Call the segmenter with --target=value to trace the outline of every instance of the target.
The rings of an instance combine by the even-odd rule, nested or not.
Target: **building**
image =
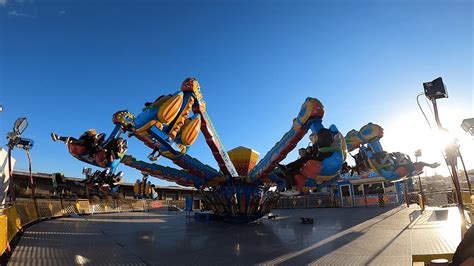
[[[384,204],[398,204],[404,202],[402,183],[398,182],[393,183],[385,178],[374,173],[371,173],[367,179],[357,175],[352,176],[346,175],[336,183],[338,189],[336,194],[341,207],[352,207],[376,205],[379,205],[379,194],[383,194]]]

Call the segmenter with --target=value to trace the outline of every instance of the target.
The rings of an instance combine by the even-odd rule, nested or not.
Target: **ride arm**
[[[140,161],[133,157],[129,155],[125,155],[122,159],[122,163],[128,166],[136,169],[146,173],[154,177],[176,183],[183,186],[192,186],[198,188],[205,184],[205,179],[194,175],[186,171],[176,169],[146,162]]]
[[[111,141],[117,138],[123,133],[124,133],[123,129],[121,124],[116,124],[116,125],[113,130],[109,136],[102,145],[104,147],[106,147],[110,142]]]
[[[215,158],[218,163],[220,170],[224,173],[233,177],[239,176],[225,149],[211,121],[207,113],[204,111],[193,109],[195,112],[200,114],[202,118],[201,126],[201,130],[204,136],[205,136],[206,142],[210,148]]]
[[[314,131],[318,131],[322,126],[322,118],[324,115],[324,108],[320,101],[314,98],[307,98],[302,107],[297,117],[293,121],[292,127],[259,162],[252,170],[249,174],[252,179],[255,180],[262,179],[266,177],[273,171],[277,164],[283,160],[287,155],[291,151],[295,148],[297,144],[307,132],[310,128]]]
[[[217,176],[222,176],[222,174],[210,166],[205,164],[204,164],[198,160],[187,154],[183,155],[173,159],[173,163],[179,166],[188,171],[192,174],[200,177],[204,179],[208,180],[212,179]]]
[[[206,111],[206,104],[202,98],[202,94],[199,87],[197,80],[192,78],[187,78],[183,83],[181,88],[183,92],[187,93],[191,93],[194,100],[193,108],[193,112],[201,115],[201,130],[205,137],[206,141],[212,152],[214,157],[218,163],[220,170],[225,174],[234,177],[239,176],[224,147],[224,146],[219,137],[216,130],[213,125],[209,116]]]

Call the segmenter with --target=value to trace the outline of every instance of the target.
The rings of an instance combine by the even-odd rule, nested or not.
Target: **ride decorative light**
[[[448,98],[446,87],[441,77],[439,77],[434,80],[430,82],[426,82],[424,83],[423,84],[425,95],[429,100],[444,98]]]
[[[471,136],[474,136],[474,118],[470,118],[468,119],[464,119],[461,125],[464,131],[468,132]]]

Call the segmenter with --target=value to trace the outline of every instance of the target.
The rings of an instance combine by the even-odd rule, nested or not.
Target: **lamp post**
[[[474,118],[467,118],[469,119],[464,119],[462,122],[461,127],[472,136],[474,136]],[[461,154],[458,149],[458,156],[460,157],[463,168],[466,178],[466,179],[469,189],[470,196],[472,197],[472,189],[471,184],[467,170],[466,166],[465,165],[464,160]]]
[[[32,193],[34,197],[34,185],[33,181],[31,164],[31,159],[29,151],[33,146],[33,140],[21,137],[21,134],[24,132],[28,125],[27,118],[18,118],[15,122],[13,127],[13,131],[7,133],[8,147],[8,168],[10,180],[9,181],[10,202],[14,202],[16,199],[14,183],[13,176],[13,171],[11,161],[11,155],[12,151],[15,147],[23,149],[25,151],[28,158],[29,166],[30,178],[29,182],[32,189]]]
[[[467,230],[466,226],[466,222],[464,212],[464,208],[458,174],[457,171],[457,163],[458,155],[460,154],[459,149],[459,145],[454,141],[453,141],[445,147],[443,157],[444,157],[451,175],[454,186],[456,191],[456,195],[458,202],[458,210],[460,215],[461,221],[461,239]],[[447,129],[443,128],[439,117],[439,113],[437,105],[437,99],[448,98],[448,94],[444,83],[441,77],[439,77],[434,80],[430,82],[423,83],[424,91],[426,97],[430,100],[432,104],[436,123],[439,131],[443,132],[447,132]]]
[[[464,119],[462,122],[461,127],[472,136],[474,136],[474,118],[467,118],[469,119]]]

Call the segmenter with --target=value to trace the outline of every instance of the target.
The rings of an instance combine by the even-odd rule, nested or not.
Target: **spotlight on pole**
[[[423,83],[423,84],[425,95],[429,100],[441,99],[442,98],[448,98],[448,95],[446,87],[441,77],[438,77],[432,81]]]
[[[417,149],[415,152],[415,157],[421,157],[422,156],[422,152],[421,149]]]
[[[468,132],[471,136],[474,136],[474,118],[470,118],[468,119],[464,119],[461,125],[464,131]]]

